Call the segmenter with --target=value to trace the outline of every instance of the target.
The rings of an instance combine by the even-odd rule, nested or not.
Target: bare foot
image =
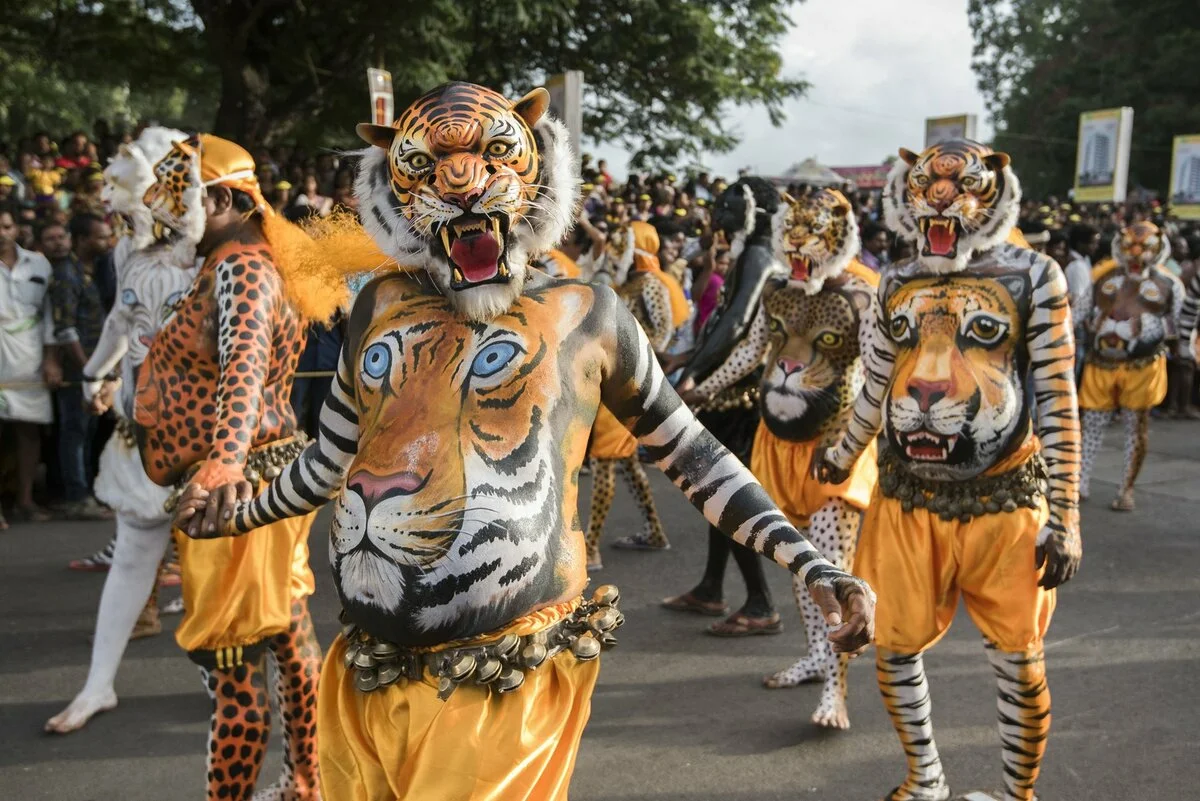
[[[828,728],[845,730],[850,727],[849,717],[844,698],[836,688],[830,688],[827,682],[826,688],[822,695],[821,701],[811,719],[814,724]]]
[[[86,695],[82,693],[75,698],[67,708],[49,720],[44,727],[44,732],[56,734],[66,734],[81,729],[95,714],[113,709],[117,706],[119,700],[112,689],[103,693],[91,695]]]
[[[1111,509],[1115,511],[1133,511],[1135,508],[1133,489],[1125,491],[1121,491],[1111,505]]]
[[[804,656],[788,668],[777,672],[763,679],[764,686],[771,689],[790,688],[822,678],[822,673],[815,660]]]

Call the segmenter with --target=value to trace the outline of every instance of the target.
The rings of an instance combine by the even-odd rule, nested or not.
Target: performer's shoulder
[[[856,258],[853,258],[847,266],[844,274],[847,278],[847,282],[854,283],[864,284],[873,289],[877,289],[880,283],[880,274],[865,265]]]
[[[1098,263],[1092,268],[1091,277],[1093,284],[1118,268],[1117,262],[1113,259],[1109,258]]]

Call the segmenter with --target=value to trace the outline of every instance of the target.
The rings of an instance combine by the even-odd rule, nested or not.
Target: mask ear
[[[550,105],[550,96],[546,88],[538,87],[531,91],[519,100],[514,103],[512,107],[513,111],[525,121],[531,129],[543,117]]]
[[[983,157],[984,164],[994,171],[998,172],[1009,166],[1011,162],[1010,156],[1006,153],[1002,152],[996,152]]]
[[[919,155],[903,147],[898,150],[899,157],[906,162],[910,166],[914,165],[918,159]]]
[[[366,143],[385,150],[389,149],[397,132],[395,128],[368,123],[358,123],[356,127],[356,133]]]

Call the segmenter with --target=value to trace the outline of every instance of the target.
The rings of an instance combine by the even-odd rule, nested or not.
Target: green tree
[[[1165,196],[1169,179],[1172,136],[1200,132],[1200,72],[1195,69],[1196,54],[1200,52],[1200,25],[1195,0],[969,0],[968,13],[975,41],[973,66],[996,126],[995,146],[1012,154],[1015,166],[1030,197],[1063,192],[1072,185],[1079,113],[1089,110],[1125,106],[1135,108],[1129,183],[1157,189]]]
[[[778,123],[785,101],[804,92],[804,82],[782,75],[779,42],[790,26],[791,0],[513,0],[463,3],[456,0],[121,0],[102,3],[60,0],[31,0],[0,41],[0,87],[25,70],[62,84],[35,115],[13,98],[5,127],[13,129],[17,122],[80,120],[106,102],[104,92],[128,89],[128,98],[154,97],[153,106],[174,98],[181,117],[207,104],[210,116],[198,124],[249,145],[292,139],[310,144],[353,144],[353,124],[367,117],[365,67],[384,66],[391,70],[398,108],[438,82],[450,79],[472,80],[518,95],[560,70],[579,69],[586,75],[585,132],[592,140],[620,142],[646,164],[732,149],[737,142],[728,121],[731,105],[763,104]]]

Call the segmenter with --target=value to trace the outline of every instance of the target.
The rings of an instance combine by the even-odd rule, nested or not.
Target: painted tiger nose
[[[443,194],[444,199],[457,205],[465,210],[469,211],[475,203],[483,194],[483,189],[478,187],[462,192],[448,192]]]
[[[410,471],[406,471],[383,477],[364,471],[357,471],[350,476],[347,482],[348,486],[356,491],[367,503],[373,503],[390,496],[415,494],[427,484],[432,472],[431,470],[423,476]]]
[[[798,360],[785,358],[779,358],[776,363],[786,375],[790,375],[799,371],[804,368],[805,363]]]
[[[934,405],[946,396],[950,389],[950,383],[946,381],[928,381],[914,377],[910,382],[908,389],[909,395],[916,400],[921,411],[927,411]]]

